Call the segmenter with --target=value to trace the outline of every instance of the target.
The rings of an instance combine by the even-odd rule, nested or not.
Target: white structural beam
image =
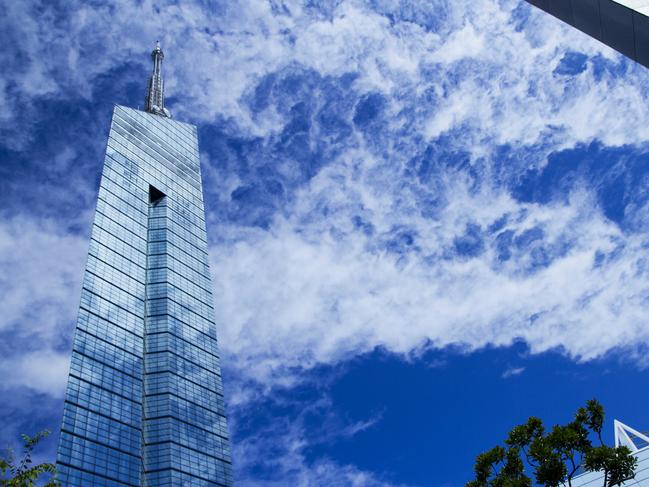
[[[633,440],[631,436],[635,437],[637,440],[641,440],[647,444],[649,444],[649,437],[645,435],[617,420],[614,420],[614,424],[615,446],[627,446],[633,453],[640,449]]]

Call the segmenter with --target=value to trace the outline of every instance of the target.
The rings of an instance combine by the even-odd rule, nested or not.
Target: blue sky
[[[647,70],[524,3],[512,0],[206,1],[0,1],[0,209],[0,443],[10,443],[21,433],[58,428],[77,304],[112,105],[142,106],[151,50],[157,38],[163,45],[168,104],[175,118],[198,125],[212,269],[237,482],[244,486],[462,486],[470,477],[474,456],[501,440],[509,428],[534,413],[550,423],[565,421],[587,398],[599,397],[610,415],[643,431],[649,423],[645,408],[649,298],[649,239],[649,111]],[[53,459],[54,438],[43,448],[41,459]]]

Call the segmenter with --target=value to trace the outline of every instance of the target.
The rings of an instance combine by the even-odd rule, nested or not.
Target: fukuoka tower
[[[57,458],[58,478],[62,486],[106,487],[173,486],[232,486],[231,459],[223,396],[208,259],[204,209],[196,126],[173,120],[165,105],[161,68],[164,55],[158,43],[152,53],[153,66],[143,111],[115,105],[106,151],[85,272],[75,333]]]

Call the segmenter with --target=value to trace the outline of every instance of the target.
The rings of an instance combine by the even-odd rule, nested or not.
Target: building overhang
[[[649,67],[649,0],[525,0],[530,4],[534,5],[607,45],[644,66]]]

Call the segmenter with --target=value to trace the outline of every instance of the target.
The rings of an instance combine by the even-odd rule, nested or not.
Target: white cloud
[[[355,85],[360,91],[378,89],[390,96],[412,87],[415,91],[448,89],[447,72],[458,62],[465,63],[463,81],[422,122],[421,130],[431,136],[448,127],[470,122],[481,130],[466,141],[474,145],[492,136],[500,143],[534,144],[549,124],[566,129],[561,142],[568,145],[597,138],[608,144],[642,142],[649,134],[647,102],[643,96],[649,82],[645,71],[630,64],[628,76],[598,79],[592,69],[568,81],[551,73],[567,49],[618,60],[610,49],[538,11],[533,11],[532,20],[520,31],[511,17],[518,2],[481,1],[384,3],[356,1],[340,2],[325,18],[294,0],[275,5],[261,0],[248,0],[207,9],[198,4],[145,1],[141,2],[119,1],[101,7],[69,2],[66,22],[58,22],[53,8],[47,5],[39,16],[32,15],[36,1],[11,4],[15,12],[5,17],[6,27],[19,42],[28,69],[16,69],[2,74],[3,100],[16,99],[7,92],[10,86],[25,96],[90,97],[96,78],[127,61],[147,64],[147,52],[155,39],[160,38],[168,54],[166,65],[168,92],[181,100],[175,108],[177,116],[207,123],[219,116],[234,119],[239,127],[252,133],[267,134],[270,127],[252,120],[240,97],[265,75],[296,62],[328,76],[354,72],[361,74]],[[438,29],[429,30],[415,21],[419,18],[440,18]],[[394,23],[371,7],[398,18]],[[11,120],[5,112],[2,117],[9,127]],[[432,78],[425,74],[438,67]],[[22,109],[14,105],[14,116]]]
[[[620,58],[607,48],[535,10],[521,31],[512,18],[517,2],[376,2],[342,1],[323,16],[295,1],[279,4],[252,0],[207,11],[197,4],[118,2],[99,8],[73,3],[62,25],[48,6],[38,18],[26,2],[4,20],[20,42],[27,68],[4,73],[0,85],[7,100],[10,85],[25,97],[91,95],[94,80],[128,59],[146,63],[147,39],[161,38],[168,53],[168,90],[180,96],[176,115],[208,122],[219,116],[230,117],[241,134],[268,134],[281,128],[282,118],[272,106],[265,117],[252,117],[241,98],[266,74],[296,63],[327,75],[357,72],[355,91],[380,90],[388,100],[390,118],[384,154],[376,154],[357,132],[351,146],[306,187],[268,232],[243,232],[213,250],[214,269],[220,286],[218,301],[223,320],[222,345],[254,377],[267,377],[292,365],[306,366],[339,359],[380,346],[406,354],[429,342],[439,345],[460,342],[476,348],[489,343],[506,344],[521,336],[537,351],[562,346],[575,357],[594,358],[617,346],[626,346],[647,339],[638,321],[643,314],[642,238],[624,235],[598,212],[588,194],[567,205],[542,206],[518,204],[499,187],[473,194],[459,183],[444,182],[444,211],[437,219],[422,219],[418,191],[433,193],[438,188],[397,186],[403,165],[416,149],[411,142],[462,129],[460,144],[471,151],[471,161],[492,157],[493,144],[532,145],[548,137],[530,165],[543,164],[547,152],[596,139],[610,145],[643,142],[649,134],[645,93],[649,83],[646,73],[630,64],[624,77],[595,73],[592,63],[581,75],[564,79],[551,72],[569,48],[618,62]],[[41,253],[35,229],[33,241],[25,237],[24,249],[2,265],[39,285],[5,282],[3,329],[8,329],[28,315],[50,339],[71,316],[77,294],[84,240],[46,232],[52,246]],[[485,226],[504,214],[520,215],[507,226],[517,235],[534,226],[543,227],[545,245],[572,242],[572,248],[548,267],[525,276],[516,271],[530,266],[535,256],[523,250],[502,266],[493,264],[494,243],[488,240],[485,254],[467,261],[443,257],[469,221]],[[352,202],[363,209],[380,237],[398,224],[415,231],[418,250],[402,257],[383,251],[379,241],[351,231]],[[334,211],[328,220],[302,226],[299,218],[312,214],[323,199]],[[617,257],[599,267],[592,267],[596,251],[611,249],[618,240],[626,244]],[[422,21],[437,17],[442,19],[436,29],[427,29]],[[54,266],[41,282],[33,277],[49,266]],[[426,105],[422,94],[431,92],[437,101]],[[228,188],[236,187],[237,177],[228,177]],[[331,178],[335,175],[345,178],[344,186]],[[1,119],[12,121],[5,107]],[[37,333],[30,325],[20,333]],[[409,134],[395,132],[408,126]]]
[[[349,438],[375,424],[378,418],[345,425],[331,411],[329,398],[323,397],[314,401],[302,404],[289,402],[281,405],[285,408],[296,408],[299,412],[279,418],[274,416],[272,421],[265,422],[250,435],[233,445],[233,462],[238,473],[237,484],[248,487],[260,486],[271,487],[289,485],[299,487],[317,486],[321,485],[347,487],[398,487],[374,473],[360,469],[356,466],[340,463],[328,458],[308,459],[307,450],[316,446]],[[240,410],[234,416],[239,417]]]
[[[630,347],[648,340],[642,322],[645,272],[632,272],[642,265],[642,237],[625,235],[602,215],[589,189],[574,191],[568,204],[519,204],[494,182],[476,194],[448,174],[438,174],[442,187],[404,186],[401,171],[413,149],[408,140],[423,136],[429,139],[462,128],[457,145],[470,151],[472,163],[486,157],[485,179],[495,166],[494,144],[508,144],[518,147],[544,143],[528,166],[544,165],[547,153],[597,139],[608,145],[643,142],[647,138],[646,102],[640,100],[649,80],[645,73],[631,64],[625,77],[596,73],[592,63],[578,76],[563,78],[552,72],[568,49],[616,61],[620,59],[607,48],[535,10],[521,32],[511,18],[515,2],[446,3],[448,18],[442,31],[428,32],[414,22],[389,23],[359,2],[343,2],[333,11],[332,18],[305,24],[299,8],[293,8],[295,46],[283,51],[283,62],[297,60],[326,74],[359,71],[356,90],[381,90],[389,99],[394,132],[388,132],[380,155],[365,147],[361,137],[305,187],[268,232],[241,232],[235,228],[217,230],[232,239],[212,249],[214,275],[218,284],[217,307],[222,313],[221,343],[233,364],[261,382],[284,381],[290,368],[341,360],[380,346],[406,355],[431,342],[438,347],[460,342],[472,349],[489,344],[506,345],[521,337],[537,352],[559,347],[574,357],[585,360],[601,356],[616,347]],[[566,241],[571,245],[564,255],[553,255],[549,266],[528,272],[537,258],[534,249],[516,250],[508,262],[497,265],[495,236],[486,236],[486,252],[473,259],[446,258],[456,238],[471,221],[484,229],[504,215],[511,215],[506,228],[516,236],[536,226],[543,231],[539,252],[558,253]],[[399,224],[413,231],[418,249],[398,256],[384,250],[377,240],[352,231],[351,219],[360,207],[380,237]],[[418,190],[445,198],[444,207],[434,219],[422,218]],[[594,266],[597,253],[610,253],[622,241],[625,245],[618,255],[600,266]],[[439,100],[429,106],[418,96],[428,88]],[[398,120],[401,109],[410,107],[411,120]],[[327,204],[327,219],[318,217],[318,207]],[[395,131],[406,123],[412,128],[408,134]]]
[[[70,364],[70,351],[58,352],[45,348],[31,352],[21,353],[16,356],[3,357],[0,361],[0,372],[4,378],[0,386],[4,393],[14,388],[28,388],[35,392],[47,394],[55,398],[62,398],[67,384],[67,376]]]
[[[616,347],[631,347],[649,340],[643,318],[649,288],[643,254],[643,237],[623,235],[616,225],[605,219],[589,196],[576,190],[569,204],[539,205],[518,203],[502,192],[470,193],[458,182],[447,191],[452,197],[437,221],[400,211],[388,187],[366,214],[380,235],[398,222],[414,232],[417,249],[404,254],[389,252],[372,238],[349,228],[354,206],[343,206],[322,220],[300,225],[303,214],[318,204],[318,195],[306,190],[298,201],[291,220],[278,220],[271,231],[212,248],[212,266],[217,287],[217,308],[221,314],[220,341],[229,357],[227,361],[260,382],[271,384],[294,368],[339,361],[381,346],[395,353],[408,354],[431,342],[435,347],[461,343],[471,349],[491,344],[507,345],[522,337],[536,353],[559,347],[581,361],[596,358]],[[501,232],[510,230],[516,238],[531,228],[541,229],[543,236],[536,244],[517,249],[513,244],[509,261],[498,263],[495,235],[485,235],[485,252],[473,258],[445,257],[469,221],[486,228],[503,215],[511,215]],[[533,268],[538,250],[551,254],[549,265]],[[326,170],[312,182],[315,188],[326,178]],[[325,185],[335,195],[338,178]],[[598,253],[610,256],[599,265],[595,264]],[[354,194],[354,185],[348,182],[348,194]]]
[[[513,368],[509,368],[502,373],[501,378],[505,379],[520,375],[525,371],[525,367],[511,367]]]
[[[70,355],[69,343],[80,293],[83,265],[88,244],[87,238],[68,234],[54,223],[46,220],[39,221],[24,217],[15,217],[0,222],[0,310],[0,336],[4,344],[0,361],[0,370],[5,378],[1,387],[6,388],[24,386],[59,397],[63,393]]]

